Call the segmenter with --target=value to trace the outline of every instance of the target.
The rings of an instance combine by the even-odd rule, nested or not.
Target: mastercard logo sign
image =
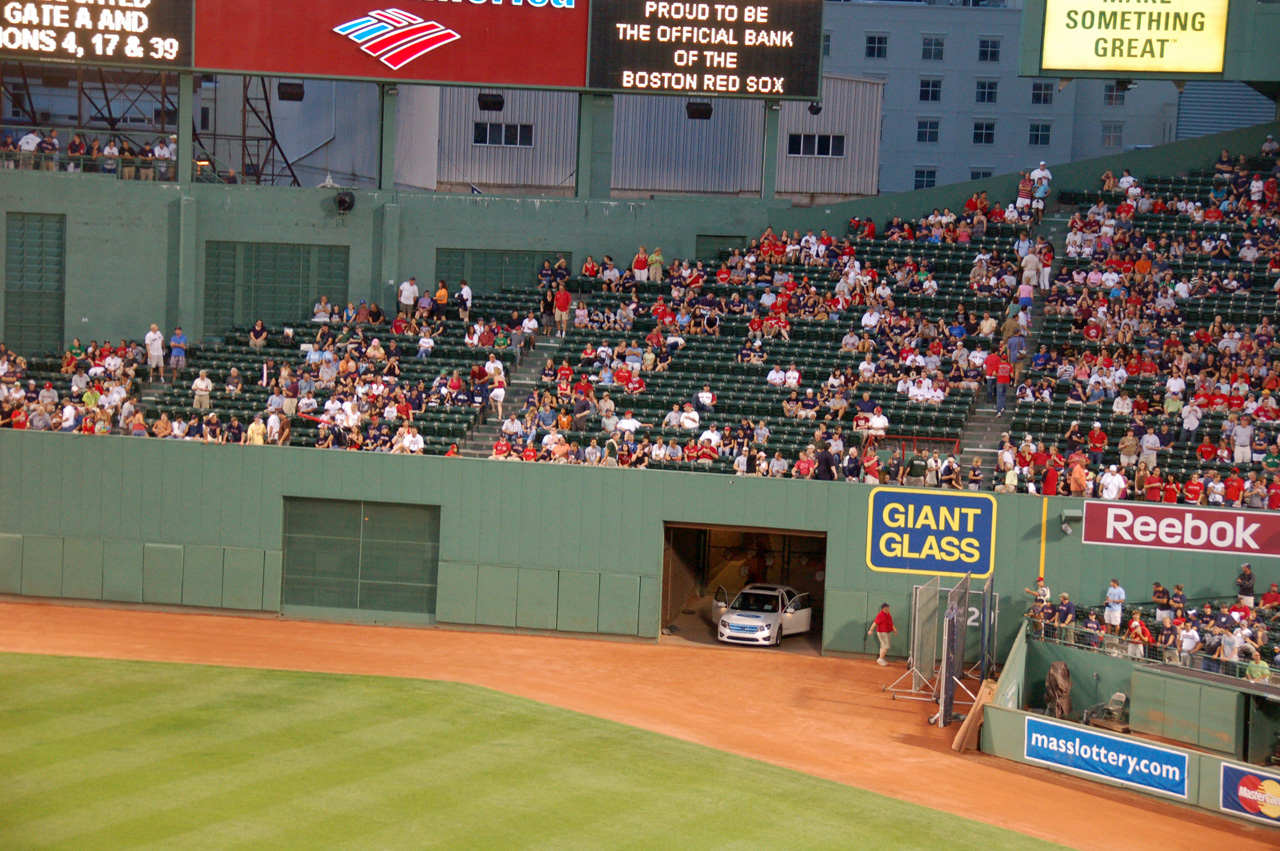
[[[1239,780],[1236,793],[1241,806],[1246,812],[1280,820],[1280,782],[1268,779],[1263,780],[1251,774],[1243,777]]]
[[[1250,767],[1223,762],[1220,768],[1220,809],[1225,812],[1274,826],[1280,826],[1280,775]]]

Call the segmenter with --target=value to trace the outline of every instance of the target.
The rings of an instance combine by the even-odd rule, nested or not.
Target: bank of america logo
[[[361,46],[362,50],[397,71],[410,62],[429,52],[461,38],[459,34],[434,21],[428,21],[398,9],[370,11],[366,16],[335,27],[334,32],[344,35]]]

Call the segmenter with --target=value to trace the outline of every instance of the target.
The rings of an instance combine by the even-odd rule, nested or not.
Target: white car
[[[717,639],[722,642],[758,645],[779,645],[783,636],[809,632],[812,624],[812,603],[809,593],[801,593],[788,586],[756,583],[748,585],[730,602],[724,587],[718,588],[711,612],[717,627]]]

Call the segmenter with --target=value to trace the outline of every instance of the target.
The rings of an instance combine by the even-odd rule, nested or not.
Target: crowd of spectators
[[[136,148],[128,138],[108,137],[106,141],[78,132],[71,132],[64,150],[58,130],[50,129],[46,132],[33,128],[18,134],[8,130],[0,135],[0,161],[5,169],[14,169],[98,173],[117,176],[122,180],[163,181],[176,179],[177,139],[175,135],[159,136],[153,140],[145,140]]]
[[[1175,664],[1267,684],[1280,675],[1280,584],[1260,585],[1250,563],[1243,564],[1231,594],[1222,599],[1189,600],[1183,584],[1174,584],[1171,589],[1158,581],[1153,583],[1150,598],[1142,603],[1131,601],[1119,578],[1113,578],[1103,593],[1091,604],[1074,601],[1066,591],[1054,596],[1041,577],[1034,588],[1025,589],[1034,599],[1027,616],[1037,637],[1168,664]]]

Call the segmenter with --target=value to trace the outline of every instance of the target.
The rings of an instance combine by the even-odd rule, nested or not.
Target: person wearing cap
[[[1098,495],[1104,500],[1117,500],[1123,498],[1125,491],[1126,481],[1124,477],[1119,471],[1116,465],[1110,465],[1106,472],[1101,476],[1098,482],[1099,491]]]
[[[1032,170],[1029,175],[1030,179],[1034,182],[1044,179],[1047,182],[1051,181],[1053,176],[1051,172],[1048,168],[1046,162],[1042,160],[1039,162],[1038,167]]]
[[[1092,421],[1092,427],[1087,436],[1088,455],[1089,463],[1100,467],[1103,463],[1108,440],[1106,432],[1102,428],[1101,421]]]
[[[1258,649],[1251,646],[1247,648],[1248,660],[1244,670],[1244,678],[1250,682],[1261,683],[1270,683],[1271,672]]]
[[[1036,588],[1024,588],[1024,591],[1030,595],[1038,602],[1048,602],[1051,598],[1051,593],[1049,588],[1045,583],[1043,576],[1036,576]]]
[[[1241,567],[1241,571],[1235,581],[1237,591],[1240,601],[1251,608],[1254,606],[1255,590],[1255,577],[1252,571],[1250,563],[1244,563]]]

